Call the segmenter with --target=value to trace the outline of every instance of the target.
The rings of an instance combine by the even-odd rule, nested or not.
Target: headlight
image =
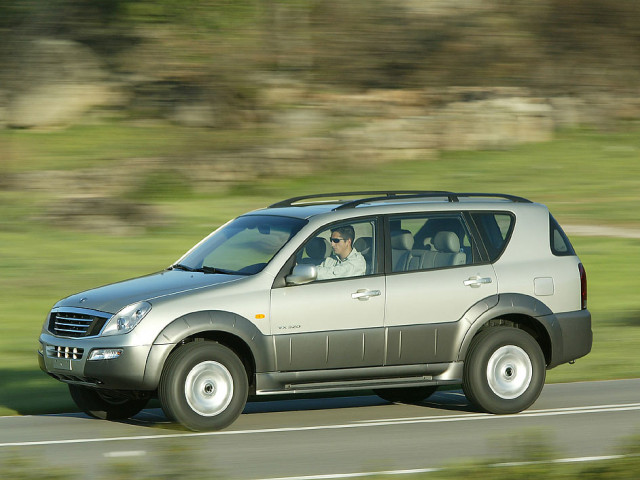
[[[152,307],[148,302],[139,302],[125,307],[113,316],[111,318],[107,323],[102,333],[103,336],[122,334],[128,333],[135,328],[142,319],[148,314]]]

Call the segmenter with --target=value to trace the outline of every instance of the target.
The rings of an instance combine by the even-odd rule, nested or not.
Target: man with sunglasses
[[[353,243],[355,239],[355,233],[354,229],[350,224],[332,229],[330,238],[333,254],[325,259],[317,268],[318,272],[317,280],[323,280],[337,278],[352,277],[365,275],[366,271],[366,261],[362,254],[353,248]]]

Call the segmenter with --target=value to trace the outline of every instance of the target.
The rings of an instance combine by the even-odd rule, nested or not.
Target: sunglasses
[[[341,238],[330,238],[330,240],[332,243],[336,243],[336,244],[345,239]]]

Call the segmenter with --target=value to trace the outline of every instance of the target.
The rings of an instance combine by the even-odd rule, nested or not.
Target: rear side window
[[[557,256],[572,256],[576,254],[568,238],[556,220],[550,214],[550,246],[553,254]]]
[[[512,214],[504,212],[471,212],[471,215],[483,239],[489,258],[490,262],[494,262],[501,255],[505,248],[511,235],[514,224],[514,218]]]
[[[391,265],[391,272],[403,272],[460,266],[474,263],[474,254],[478,251],[473,243],[462,214],[433,214],[402,216],[393,216],[389,218]]]

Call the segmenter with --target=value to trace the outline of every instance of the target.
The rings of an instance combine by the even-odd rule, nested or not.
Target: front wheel
[[[533,404],[540,394],[545,382],[546,368],[544,356],[540,347],[534,338],[522,330],[511,327],[491,327],[479,332],[472,341],[464,364],[463,389],[469,401],[477,407],[489,413],[508,414],[520,412]]]
[[[162,408],[168,416],[192,430],[198,431],[222,429],[231,424],[241,413],[246,403],[248,392],[248,378],[243,364],[236,354],[226,347],[216,342],[204,341],[189,343],[181,347],[170,355],[161,376],[158,393]]]
[[[142,410],[149,401],[145,398],[131,398],[111,393],[107,390],[103,390],[84,386],[69,384],[69,389],[72,399],[81,410],[92,417],[105,420],[120,420],[129,418],[134,416]]]

